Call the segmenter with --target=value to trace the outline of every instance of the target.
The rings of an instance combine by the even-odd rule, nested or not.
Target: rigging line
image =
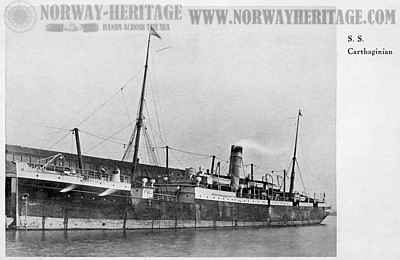
[[[150,137],[148,133],[147,126],[146,128],[145,126],[143,135],[144,133],[146,147],[149,159],[152,163],[158,165],[158,162],[156,157],[155,152],[153,149],[153,146]]]
[[[172,157],[175,159],[178,164],[180,168],[184,168],[184,166],[182,165],[184,165],[180,159],[178,159],[178,158],[175,154],[171,153]]]
[[[112,143],[124,145],[126,145],[126,143],[123,143],[123,141],[112,138],[105,137],[94,134],[89,132],[85,130],[82,130],[80,129],[81,132],[86,134],[103,140],[108,141]]]
[[[92,112],[83,119],[77,124],[79,126],[86,122],[88,120],[97,112],[113,99],[116,95],[117,96],[120,90],[116,91],[111,97],[104,102],[102,103],[94,109],[93,108]]]
[[[148,111],[147,104],[146,100],[143,100],[145,109],[148,116],[147,119],[145,116],[144,129],[143,134],[145,138],[146,149],[148,154],[147,154],[149,161],[150,162],[157,165],[159,164],[158,156],[153,148],[152,142],[148,129],[149,128],[145,125],[149,125],[151,128],[151,124]],[[130,141],[129,143],[129,147],[130,147],[131,143]],[[136,129],[136,128],[137,127],[133,128]],[[130,148],[126,148],[129,149],[131,149]]]
[[[147,102],[144,103],[144,104],[147,115],[146,122],[150,129],[153,130],[154,128],[151,122],[150,118],[150,114],[148,109]],[[156,143],[156,139],[154,138],[153,131],[148,131],[150,130],[146,129],[146,134],[148,134],[153,148],[156,147],[152,144],[154,140],[154,143]]]
[[[71,145],[71,154],[74,154],[74,136],[72,133],[71,136],[72,140]]]
[[[160,161],[158,154],[158,153],[155,148],[153,144],[152,145],[152,140],[147,128],[146,128],[144,132],[146,136],[146,137],[148,140],[152,153],[153,157],[154,157],[156,162],[158,166]]]
[[[155,149],[151,146],[150,149],[151,149],[151,153],[153,157],[153,159],[156,165],[160,165],[160,161],[157,153]]]
[[[158,161],[160,161],[158,153],[156,149],[155,148],[155,147],[152,142],[149,143],[151,143],[152,147],[152,151],[153,151]],[[153,135],[152,134],[151,132],[150,134],[147,132],[148,135],[152,135],[148,137],[150,138],[150,141],[152,140],[155,140]]]
[[[27,123],[31,125],[36,127],[40,127],[44,128],[60,130],[61,131],[56,131],[59,132],[65,130],[67,131],[71,129],[69,129],[60,127],[50,126],[40,122],[30,122],[25,121],[24,123]],[[10,124],[8,123],[13,122],[21,126],[23,123],[13,119],[7,119],[7,124]]]
[[[147,99],[145,99],[144,102],[144,106],[147,117],[147,119],[146,117],[147,121],[151,121],[149,120],[150,118],[151,113],[148,111],[150,111],[148,106],[147,103]]]
[[[132,146],[134,141],[135,141],[137,128],[137,124],[136,124],[139,118],[139,110],[141,103],[141,101],[140,100],[137,104],[135,124],[132,122],[134,122],[130,117],[129,111],[126,102],[126,112],[128,116],[129,120],[132,125],[132,132],[129,138],[128,144],[126,146],[121,160],[124,161],[133,156],[132,154],[133,148]],[[121,94],[124,101],[125,101],[123,94],[123,89],[121,89]],[[143,117],[143,124],[145,123]]]
[[[47,128],[50,129],[54,129],[62,131],[64,130],[69,131],[70,129],[58,127],[50,126],[46,125],[42,125],[38,123],[32,123],[32,125],[39,127]]]
[[[253,167],[256,168],[260,169],[260,170],[268,172],[272,172],[273,171],[275,173],[283,172],[283,170],[271,168],[260,165],[257,165],[253,164]],[[248,164],[244,166],[248,166],[251,164]],[[287,166],[290,167],[290,166],[291,165]]]
[[[151,155],[151,151],[150,151],[148,142],[147,138],[144,138],[146,153],[147,159],[149,164],[153,164]]]
[[[94,109],[82,120],[78,123],[78,127],[79,126],[84,123],[88,120],[97,112],[113,99],[116,96],[125,89],[128,83],[132,80],[138,77],[140,71],[135,75],[130,77],[109,99],[102,103]]]
[[[160,108],[159,105],[158,100],[159,98],[157,92],[155,88],[153,88],[152,84],[149,84],[149,91],[152,97],[152,103],[153,103],[156,120],[159,136],[161,143],[166,144],[167,142],[162,130],[160,118],[159,113]],[[151,80],[151,77],[150,78]]]
[[[169,146],[168,146],[170,150],[172,150],[188,154],[201,157],[208,158],[212,157],[213,155],[198,153],[193,152]],[[222,157],[216,156],[215,158],[222,162],[227,163],[229,163],[229,160],[221,158]],[[163,149],[166,147],[164,146],[160,146],[156,147],[153,148],[157,149]]]
[[[130,137],[128,144],[126,146],[125,150],[123,154],[122,161],[124,161],[128,158],[133,157],[131,156],[132,150],[132,145],[135,139],[135,135],[137,130],[136,127],[136,123],[134,127],[134,128]]]
[[[136,137],[137,126],[138,125],[134,124],[132,132],[129,139],[128,144],[127,144],[125,149],[121,160],[124,161],[133,156],[132,154],[133,142],[134,142]],[[137,119],[135,120],[137,120],[139,116],[139,112],[140,102],[138,104],[136,117]]]
[[[48,149],[54,148],[53,147],[62,141],[69,135],[71,130],[69,130],[69,131],[54,143],[50,146],[49,145]]]
[[[47,138],[51,135],[57,134],[63,131],[68,131],[71,129],[66,129],[68,130],[59,130],[48,132],[46,133],[47,137],[40,138],[38,139],[47,140],[50,138]]]
[[[306,190],[302,176],[302,173],[299,166],[297,159],[295,161],[300,174],[298,175],[300,175],[300,179],[304,190],[305,193],[306,191]]]
[[[289,171],[293,162],[292,163],[292,159],[289,163],[289,164],[286,169],[286,171],[288,174],[287,173],[288,177],[291,173],[289,173]]]
[[[128,119],[131,124],[132,130],[134,130],[134,124],[132,119],[129,113],[129,111],[125,97],[123,91],[122,87],[120,92],[123,103],[122,101],[122,103],[126,113]]]
[[[268,173],[273,174],[278,173],[283,171],[269,170],[265,169],[261,169],[262,171]]]
[[[144,104],[145,112],[147,116],[146,119],[146,123],[151,129],[153,128],[150,120],[150,115],[147,104],[147,101],[145,101]]]
[[[167,142],[167,140],[164,134],[163,133],[162,129],[159,115],[157,107],[155,105],[155,114],[157,126],[159,135],[159,140],[160,138],[161,143],[166,144]],[[154,100],[153,103],[155,102]]]
[[[43,147],[47,147],[49,149],[48,147],[51,147],[55,145],[56,144],[51,145],[49,144],[53,141],[51,139],[50,141],[46,138],[40,138],[48,144],[43,146]],[[53,134],[57,134],[62,132],[63,131],[71,131],[71,129],[62,129],[49,133],[46,134],[48,135]]]
[[[111,136],[106,137],[106,139],[101,141],[87,150],[87,153],[98,147],[100,145],[109,139],[113,137],[121,132],[127,128],[130,127],[130,124],[127,125],[115,132],[110,135]]]
[[[184,153],[193,155],[203,157],[212,157],[212,155],[207,154],[197,153],[189,151],[187,151],[180,149],[172,147],[169,147],[169,149]]]

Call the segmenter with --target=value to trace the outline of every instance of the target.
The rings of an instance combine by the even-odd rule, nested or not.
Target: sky
[[[336,32],[334,27],[312,25],[252,26],[195,26],[188,24],[176,24],[168,31],[159,31],[162,39],[152,38],[147,82],[146,105],[146,124],[156,147],[168,145],[179,149],[205,154],[214,154],[223,159],[228,159],[231,144],[243,145],[244,164],[255,163],[255,177],[260,179],[265,172],[287,168],[291,160],[293,150],[297,110],[301,108],[304,116],[300,120],[299,141],[297,158],[301,169],[301,176],[308,192],[327,193],[327,199],[331,204],[336,205],[336,139],[335,132],[336,110]],[[37,26],[32,30],[22,34],[7,30],[6,36],[6,143],[67,152],[75,152],[74,140],[67,130],[76,127],[80,128],[83,154],[115,159],[121,159],[124,149],[121,143],[127,143],[132,131],[130,123],[135,120],[143,74],[146,40],[146,32],[103,32],[93,33],[73,32],[53,33],[45,32],[42,27]],[[179,168],[196,167],[209,168],[210,158],[170,151],[170,166]],[[103,140],[95,136],[107,137],[116,132],[111,142],[98,143]],[[161,149],[157,148],[162,164],[164,155]],[[301,182],[297,177],[296,188],[302,190]],[[146,162],[145,152],[141,152],[141,161]]]

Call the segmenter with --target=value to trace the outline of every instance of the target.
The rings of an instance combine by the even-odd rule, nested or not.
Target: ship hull
[[[132,229],[197,228],[241,227],[262,226],[272,227],[320,224],[328,214],[325,208],[315,207],[284,206],[272,205],[256,205],[201,199],[196,199],[191,202],[173,201],[166,198],[150,199],[140,199],[128,200],[128,193],[120,192],[104,197],[99,197],[95,188],[83,190],[74,190],[67,193],[60,193],[60,188],[55,183],[20,179],[18,185],[18,199],[13,210],[13,203],[16,199],[12,197],[7,197],[6,211],[8,220],[7,229],[47,230],[102,229]],[[23,199],[23,194],[29,194],[28,198]]]

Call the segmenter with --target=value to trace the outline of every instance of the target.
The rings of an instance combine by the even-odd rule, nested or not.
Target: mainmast
[[[133,163],[132,169],[131,172],[131,187],[134,187],[135,183],[135,174],[137,169],[138,161],[138,154],[140,139],[140,135],[143,124],[143,111],[145,92],[146,78],[147,74],[148,62],[150,43],[151,35],[153,35],[161,39],[161,38],[157,33],[152,27],[150,27],[147,44],[146,58],[145,60],[144,73],[141,93],[139,106],[139,110],[138,117],[136,123],[136,132],[134,148]]]
[[[292,198],[294,186],[295,174],[296,155],[297,149],[298,134],[299,126],[299,120],[300,116],[302,116],[301,110],[299,109],[297,117],[297,121],[296,132],[295,141],[294,152],[292,160],[292,165],[290,181],[289,193],[289,197]]]

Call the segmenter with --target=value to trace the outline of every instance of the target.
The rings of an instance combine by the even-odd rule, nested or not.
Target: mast
[[[254,164],[252,163],[250,164],[251,168],[251,178],[250,178],[252,182],[254,179],[254,174],[253,176],[254,170]]]
[[[165,168],[166,172],[166,176],[169,176],[169,147],[168,144],[165,148],[166,150],[166,170]]]
[[[284,176],[283,181],[283,196],[285,200],[286,197],[286,180],[287,176],[286,169],[284,169],[283,172]]]
[[[302,116],[301,110],[299,109],[297,117],[297,121],[296,132],[295,141],[294,152],[292,160],[292,165],[290,181],[289,193],[289,197],[291,198],[293,194],[294,185],[295,175],[295,165],[296,161],[297,143],[298,138],[299,120],[300,116]]]
[[[143,124],[143,109],[145,93],[145,86],[147,73],[148,63],[149,52],[151,33],[151,29],[149,32],[147,44],[146,59],[145,58],[144,74],[141,93],[139,106],[139,110],[138,117],[136,123],[136,132],[134,148],[133,163],[132,169],[131,172],[131,186],[133,189],[135,182],[135,174],[137,169],[138,161],[138,154],[141,129]]]
[[[78,160],[78,165],[79,169],[82,169],[83,167],[83,162],[81,153],[80,140],[79,136],[79,132],[78,128],[74,128],[73,130],[75,137],[76,141],[76,145]]]

